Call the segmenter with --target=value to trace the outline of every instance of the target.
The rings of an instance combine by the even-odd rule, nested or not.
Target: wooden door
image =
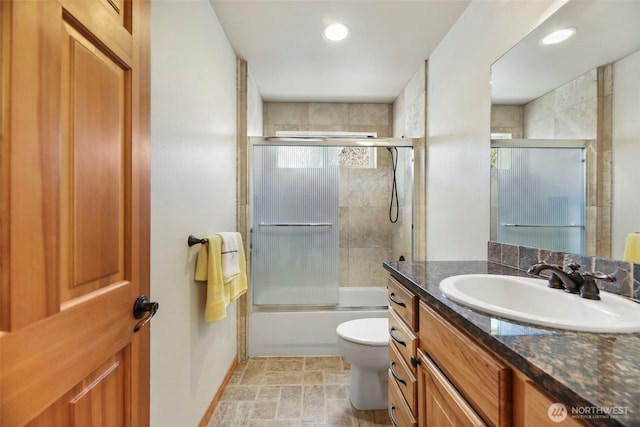
[[[82,0],[0,1],[0,98],[2,103],[0,161],[0,426],[143,426],[149,423],[149,327],[134,333],[133,304],[138,296],[149,292],[149,3],[135,0]]]

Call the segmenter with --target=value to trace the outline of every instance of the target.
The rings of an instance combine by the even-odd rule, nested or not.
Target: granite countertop
[[[445,315],[453,323],[473,336],[506,361],[524,373],[534,382],[560,402],[566,405],[570,413],[573,407],[582,412],[581,419],[592,425],[621,426],[640,426],[640,333],[623,334],[575,332],[531,326],[486,315],[450,301],[439,289],[439,282],[447,277],[462,274],[500,274],[526,276],[523,271],[487,261],[430,261],[426,262],[385,262],[384,267],[395,278]],[[611,416],[603,415],[601,411],[611,411]],[[593,414],[590,418],[586,412]]]

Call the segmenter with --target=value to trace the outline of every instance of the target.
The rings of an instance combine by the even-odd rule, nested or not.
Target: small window
[[[377,160],[376,155],[377,151],[375,147],[343,147],[340,152],[339,157],[339,164],[341,167],[356,168],[376,168]]]

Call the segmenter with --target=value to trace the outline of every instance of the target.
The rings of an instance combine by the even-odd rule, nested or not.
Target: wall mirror
[[[491,240],[546,249],[621,259],[627,235],[640,230],[640,142],[640,1],[578,1],[572,0],[564,5],[492,65],[492,101]],[[545,45],[541,42],[545,36],[559,29],[567,29],[572,36],[561,43]]]

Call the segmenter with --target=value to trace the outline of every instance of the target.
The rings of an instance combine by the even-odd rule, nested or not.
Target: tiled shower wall
[[[386,286],[381,261],[395,259],[403,254],[406,259],[410,259],[410,227],[411,207],[402,202],[410,192],[401,187],[406,184],[400,180],[402,168],[407,166],[398,161],[398,197],[400,208],[397,224],[391,223],[389,218],[392,178],[391,155],[386,148],[377,148],[377,168],[355,168],[341,167],[340,174],[340,286]],[[409,149],[398,148],[400,158],[407,157]],[[392,215],[395,216],[395,206]]]
[[[414,171],[412,176],[403,175],[402,179],[406,182],[412,181],[413,185],[412,210],[406,209],[402,211],[399,221],[406,221],[413,224],[413,260],[418,261],[426,260],[426,244],[427,240],[426,219],[426,153],[427,93],[427,61],[424,61],[405,86],[393,103],[393,135],[397,138],[414,138],[413,158],[400,158],[398,170],[406,172]],[[406,240],[408,236],[402,236],[394,233],[392,239]],[[402,253],[392,253],[391,260],[397,260]],[[399,188],[410,188],[399,183]],[[412,212],[413,218],[405,217]]]
[[[613,275],[617,280],[612,283],[598,281],[598,287],[603,290],[628,297],[640,299],[640,264],[636,263],[593,256],[588,256],[514,245],[490,241],[488,245],[488,260],[494,262],[520,269],[525,271],[534,264],[541,261],[561,266],[566,270],[569,263],[576,263],[580,265],[580,272],[600,272]]]
[[[315,131],[338,132],[376,132],[379,137],[392,137],[392,108],[390,104],[321,103],[265,102],[263,106],[264,116],[264,136],[275,136],[277,131]]]
[[[377,168],[341,168],[340,185],[340,286],[385,286],[385,272],[382,266],[382,261],[391,259],[392,254],[409,252],[411,240],[399,242],[392,238],[400,224],[390,224],[388,212],[392,178],[391,158],[387,149],[377,148]],[[360,132],[375,132],[378,137],[392,137],[393,116],[391,104],[323,103],[315,103],[265,102],[264,107],[264,136],[273,136],[278,131]],[[398,172],[406,165],[399,162]],[[392,248],[392,244],[398,247]]]
[[[597,70],[594,69],[555,89],[524,106],[524,138],[561,139],[595,139],[596,137],[598,83]]]

